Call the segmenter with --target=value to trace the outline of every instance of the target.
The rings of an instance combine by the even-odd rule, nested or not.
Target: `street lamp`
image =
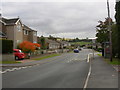
[[[109,5],[109,0],[107,0],[107,4],[108,16],[108,26],[109,36],[110,48],[110,60],[112,63],[112,37],[111,24],[110,12]]]

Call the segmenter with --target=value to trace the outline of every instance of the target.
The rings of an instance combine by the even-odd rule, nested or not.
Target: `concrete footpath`
[[[118,80],[119,72],[116,71],[113,67],[113,66],[104,61],[104,58],[100,56],[96,55],[95,54],[95,58],[92,60],[91,61],[91,69],[92,67],[91,75],[90,75],[88,83],[87,88],[118,88]]]

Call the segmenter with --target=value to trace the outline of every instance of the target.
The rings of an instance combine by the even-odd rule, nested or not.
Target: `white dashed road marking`
[[[5,71],[14,71],[14,69],[8,69]]]
[[[26,66],[22,67],[15,68],[9,69],[7,69],[3,71],[0,71],[0,74],[3,74],[7,72],[14,72],[12,71],[23,69],[33,67],[31,66]]]

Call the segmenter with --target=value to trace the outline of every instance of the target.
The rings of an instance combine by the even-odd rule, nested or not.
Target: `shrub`
[[[11,40],[4,39],[0,39],[1,45],[0,43],[0,48],[2,48],[0,52],[1,53],[5,54],[10,53],[14,52],[13,51],[13,41]]]
[[[102,48],[98,48],[97,51],[102,52]]]
[[[41,45],[37,43],[33,43],[36,48],[37,51],[41,46]]]
[[[23,52],[28,53],[33,52],[37,49],[36,48],[40,47],[40,45],[36,43],[32,43],[28,41],[25,41],[19,44],[19,47]]]

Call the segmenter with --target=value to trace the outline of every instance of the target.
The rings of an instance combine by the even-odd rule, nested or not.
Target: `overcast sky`
[[[45,35],[43,36],[47,36],[52,35],[57,37],[72,38],[77,38],[75,37],[82,38],[87,38],[85,37],[91,38],[95,38],[95,35],[96,31],[95,27],[98,23],[99,20],[103,20],[104,21],[107,16],[106,0],[102,0],[101,2],[92,0],[92,1],[89,0],[89,2],[84,0],[74,0],[76,1],[70,0],[64,0],[60,1],[54,0],[38,0],[23,0],[25,1],[19,0],[9,0],[9,3],[8,0],[2,0],[5,2],[2,2],[2,15],[7,18],[15,18],[19,16],[22,22],[23,23],[33,29],[38,31],[38,36]],[[115,10],[114,8],[115,6],[115,2],[114,0],[110,0],[110,6],[111,16],[114,21]]]

